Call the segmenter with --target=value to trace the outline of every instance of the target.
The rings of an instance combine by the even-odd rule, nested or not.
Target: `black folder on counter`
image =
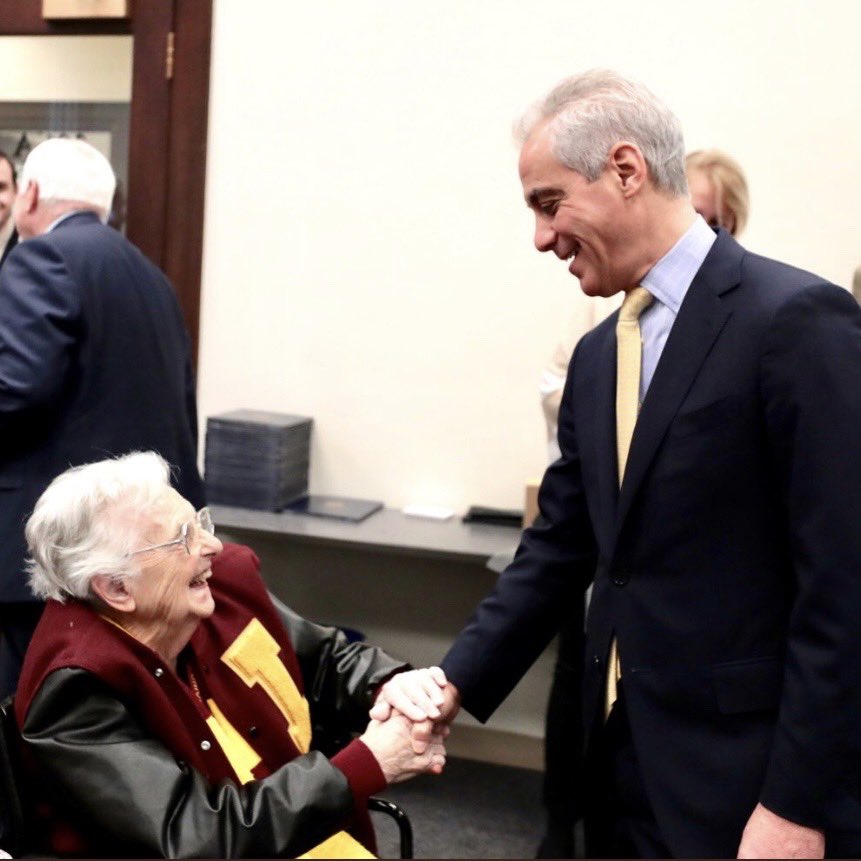
[[[302,514],[331,518],[355,522],[361,521],[383,507],[383,503],[378,501],[323,495],[308,495],[287,505],[284,510]]]

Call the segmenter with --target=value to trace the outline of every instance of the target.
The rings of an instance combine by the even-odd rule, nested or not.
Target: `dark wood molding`
[[[129,145],[129,177],[127,223],[127,237],[160,267],[164,267],[164,242],[169,191],[167,166],[169,156],[171,83],[165,75],[165,59],[168,36],[173,26],[173,0],[148,0],[135,8],[133,23],[134,37]]]
[[[197,356],[199,327],[206,169],[212,16],[212,0],[175,0],[175,54],[174,77],[169,128],[171,132],[168,169],[169,206],[166,215],[165,248],[163,268],[177,290],[193,345],[193,355]]]

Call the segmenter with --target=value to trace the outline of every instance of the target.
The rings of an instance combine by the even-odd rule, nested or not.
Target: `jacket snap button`
[[[210,750],[211,746],[210,742],[207,740],[203,740],[200,745],[200,746],[203,751],[207,751]]]
[[[613,581],[614,584],[619,587],[624,586],[628,583],[630,578],[629,574],[622,572],[614,574]]]
[[[160,667],[155,669],[154,674],[156,678],[160,678],[164,675],[164,670]]]

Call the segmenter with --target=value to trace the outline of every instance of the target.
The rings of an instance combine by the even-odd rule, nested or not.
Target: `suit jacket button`
[[[201,749],[204,751],[209,751],[211,747],[211,743],[207,740],[203,740],[200,744]]]
[[[630,576],[627,572],[618,572],[613,576],[613,584],[619,587],[625,586],[629,582]]]
[[[592,659],[593,663],[597,666],[601,664],[601,659],[599,655],[595,654]]]

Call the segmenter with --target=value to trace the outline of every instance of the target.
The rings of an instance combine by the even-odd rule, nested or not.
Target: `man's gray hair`
[[[70,597],[91,601],[90,582],[96,574],[105,574],[118,578],[138,575],[140,571],[136,557],[128,556],[142,539],[142,524],[169,484],[169,465],[155,452],[137,452],[125,456],[71,468],[55,478],[40,497],[25,529],[30,558],[27,563],[30,589],[37,598],[64,601]]]
[[[678,118],[645,86],[609,70],[595,69],[563,80],[543,99],[531,107],[515,126],[515,137],[522,146],[540,123],[549,119],[554,156],[564,165],[581,174],[590,182],[595,181],[604,169],[611,148],[621,140],[637,144],[645,159],[652,181],[657,189],[678,197],[686,195],[688,190],[684,164],[685,151],[682,128]]]
[[[86,205],[97,210],[104,221],[110,212],[116,184],[115,174],[108,160],[94,147],[83,140],[64,138],[51,138],[35,146],[24,163],[19,184],[22,192],[34,181],[39,186],[39,199],[49,204],[74,202]]]

